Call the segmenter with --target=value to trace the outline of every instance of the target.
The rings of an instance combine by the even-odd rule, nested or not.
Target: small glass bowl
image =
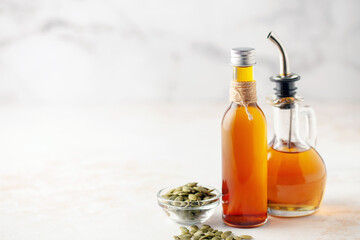
[[[170,200],[162,197],[161,196],[167,193],[174,188],[164,188],[158,192],[157,197],[158,203],[163,210],[170,219],[180,224],[187,225],[191,225],[205,222],[206,220],[210,218],[215,211],[220,202],[221,192],[214,188],[207,186],[203,186],[211,189],[215,189],[211,192],[217,195],[210,199],[198,201],[194,201],[190,202],[191,204],[181,201]]]

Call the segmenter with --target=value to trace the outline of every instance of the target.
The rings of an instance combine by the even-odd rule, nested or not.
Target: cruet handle
[[[305,141],[311,146],[315,148],[316,147],[317,139],[316,119],[316,117],[315,112],[312,107],[308,106],[305,106],[301,108],[300,112],[304,114],[306,118],[306,133],[307,135]]]

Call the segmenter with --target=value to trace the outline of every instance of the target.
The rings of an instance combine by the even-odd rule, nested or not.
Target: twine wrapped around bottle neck
[[[248,119],[252,121],[253,117],[248,110],[248,104],[257,102],[256,91],[256,83],[255,81],[247,82],[237,82],[233,81],[231,82],[230,93],[230,102],[234,102],[243,106],[244,106],[246,112],[248,116]]]

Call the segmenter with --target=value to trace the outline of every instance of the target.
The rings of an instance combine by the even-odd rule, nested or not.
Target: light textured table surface
[[[220,123],[226,104],[149,104],[78,106],[36,106],[0,105],[0,240],[40,239],[74,239],[78,240],[107,239],[143,239],[168,240],[179,233],[178,226],[166,217],[157,204],[155,195],[160,188],[184,184],[189,181],[195,181],[221,189]],[[327,186],[323,205],[315,215],[301,218],[287,219],[270,217],[267,225],[252,229],[231,229],[221,222],[221,206],[207,223],[222,230],[232,230],[238,234],[249,234],[258,239],[360,239],[360,104],[316,104],[315,108],[318,118],[318,150],[326,163],[328,174]],[[264,105],[271,133],[271,109]]]

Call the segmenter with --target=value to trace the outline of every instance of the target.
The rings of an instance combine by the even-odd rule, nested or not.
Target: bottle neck
[[[253,66],[247,67],[240,67],[234,66],[233,71],[233,81],[236,82],[251,82],[255,81],[253,78]]]
[[[292,103],[291,108],[287,108],[287,109],[276,106],[273,107],[274,119],[274,138],[272,143],[272,147],[277,150],[287,152],[296,152],[308,150],[310,147],[306,142],[302,140],[300,135],[299,128],[299,107],[297,103]]]
[[[248,67],[239,67],[235,66],[233,70],[234,75],[233,76],[233,80],[231,84],[230,91],[230,102],[234,102],[240,106],[245,106],[245,107],[252,103],[256,103],[257,100],[256,95],[256,82],[253,78],[253,68],[252,66]],[[247,107],[246,110],[247,112]]]

